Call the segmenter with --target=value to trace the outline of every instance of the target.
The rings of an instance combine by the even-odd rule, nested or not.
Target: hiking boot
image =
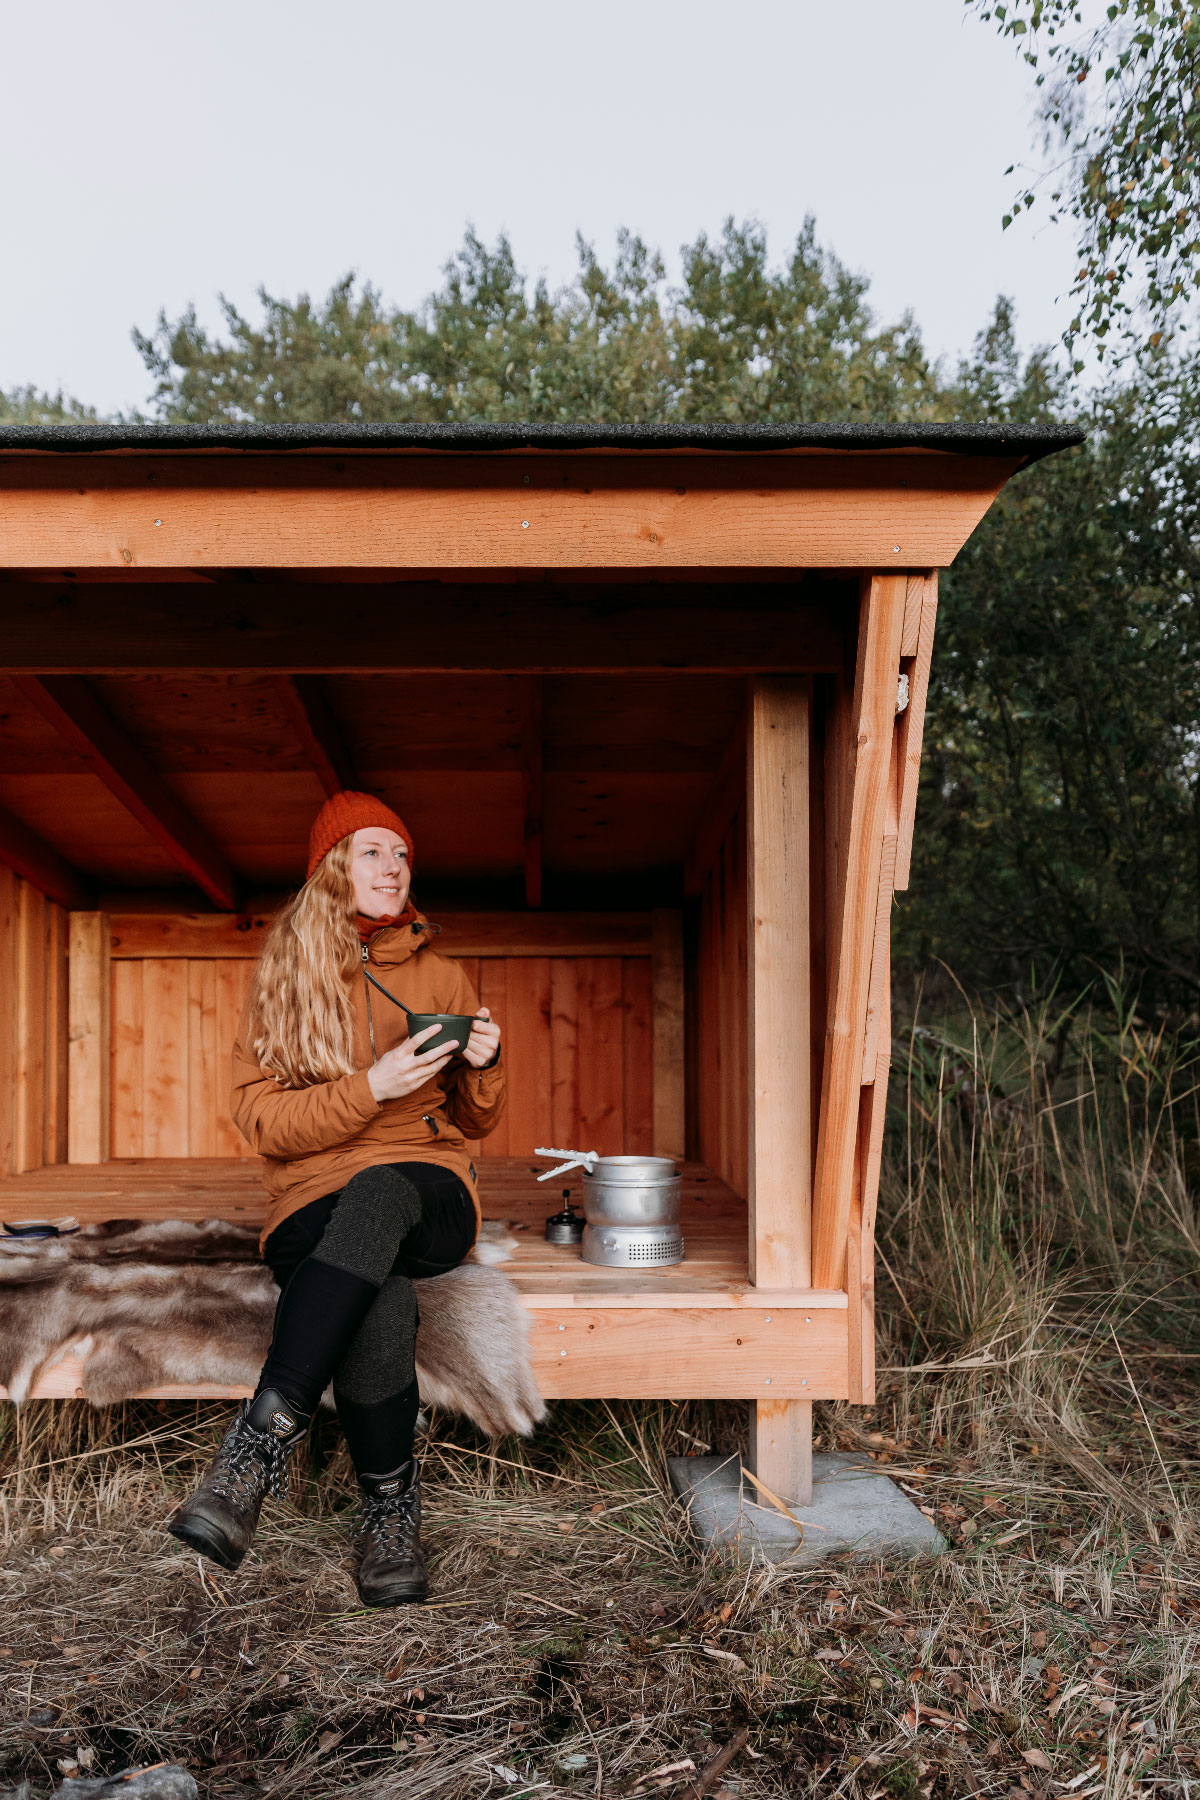
[[[426,1565],[420,1541],[421,1510],[419,1468],[414,1458],[387,1476],[360,1475],[363,1511],[354,1533],[361,1545],[356,1577],[359,1596],[366,1607],[386,1607],[425,1600],[427,1593]]]
[[[236,1569],[250,1547],[265,1494],[287,1495],[287,1462],[307,1434],[310,1418],[269,1388],[241,1406],[197,1490],[166,1523],[168,1532],[227,1569]]]

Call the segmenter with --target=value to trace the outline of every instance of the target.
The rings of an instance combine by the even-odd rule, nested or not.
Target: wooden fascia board
[[[236,906],[235,880],[223,857],[201,827],[102,706],[85,681],[78,676],[37,676],[17,673],[12,677],[22,693],[73,748],[86,758],[90,768],[151,836],[218,906],[231,910]]]
[[[91,903],[83,875],[21,820],[0,806],[0,862],[51,900],[69,910],[82,910]]]
[[[651,584],[513,587],[485,582],[337,585],[299,580],[123,581],[4,581],[0,586],[0,669],[101,674],[205,670],[376,674],[382,669],[416,672],[602,673],[671,670],[699,673],[839,671],[844,661],[843,625],[838,605],[825,593],[808,598],[808,583],[677,586]]]
[[[949,565],[1023,457],[901,451],[725,454],[593,452],[503,455],[208,452],[0,457],[0,567],[94,569],[406,568],[625,569],[731,568],[929,568]]]

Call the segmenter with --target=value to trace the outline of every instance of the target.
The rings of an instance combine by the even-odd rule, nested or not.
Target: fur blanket
[[[109,1404],[166,1383],[254,1385],[270,1341],[277,1291],[271,1272],[259,1261],[256,1228],[212,1219],[204,1223],[119,1221],[90,1225],[68,1238],[31,1240],[0,1237],[0,1381],[14,1401],[23,1402],[43,1371],[71,1351],[83,1355],[82,1393],[94,1405]],[[466,1417],[487,1435],[528,1434],[546,1415],[528,1354],[528,1316],[510,1279],[491,1264],[506,1259],[513,1243],[498,1226],[486,1226],[471,1260],[445,1275],[417,1282],[420,1316],[416,1359],[422,1402]]]

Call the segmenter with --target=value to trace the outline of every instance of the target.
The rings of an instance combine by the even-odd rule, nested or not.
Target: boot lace
[[[376,1495],[363,1500],[362,1513],[355,1527],[355,1536],[362,1538],[374,1537],[377,1552],[388,1558],[404,1559],[410,1556],[415,1543],[417,1532],[415,1517],[418,1489],[415,1480],[402,1494]]]
[[[211,1491],[231,1500],[242,1509],[249,1506],[265,1492],[283,1500],[288,1494],[288,1453],[283,1440],[271,1433],[258,1431],[243,1418],[238,1420],[217,1451],[210,1480]]]

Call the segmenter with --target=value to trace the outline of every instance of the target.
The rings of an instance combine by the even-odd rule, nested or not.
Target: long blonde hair
[[[249,1042],[260,1067],[288,1088],[302,1088],[354,1073],[351,983],[362,956],[349,871],[354,840],[351,834],[338,842],[325,856],[305,884],[275,916],[253,977],[248,1000]]]

